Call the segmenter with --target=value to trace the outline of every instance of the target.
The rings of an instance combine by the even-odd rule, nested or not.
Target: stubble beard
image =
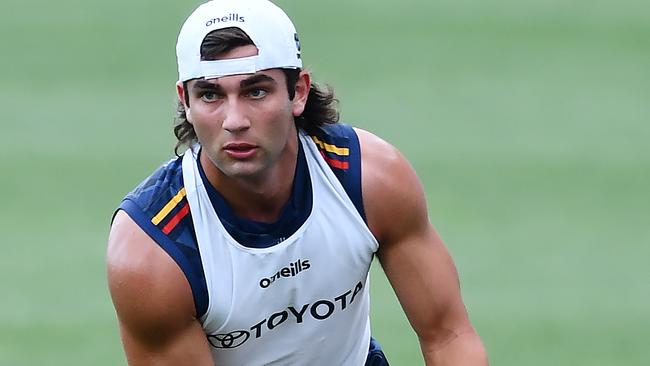
[[[278,158],[273,159],[268,156],[268,152],[259,147],[254,156],[247,159],[237,159],[228,157],[223,151],[219,157],[219,153],[216,157],[208,153],[208,157],[212,164],[216,167],[220,174],[226,178],[253,182],[264,180],[272,166],[277,163]]]

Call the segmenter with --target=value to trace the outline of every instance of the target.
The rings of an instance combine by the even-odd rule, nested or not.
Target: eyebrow
[[[200,80],[197,80],[193,87],[193,89],[216,90],[220,90],[222,89],[220,85],[206,81],[207,80],[198,79]]]
[[[244,88],[263,82],[270,82],[274,84],[277,84],[276,80],[273,78],[267,75],[263,74],[258,74],[250,77],[241,81],[240,84],[240,88]]]
[[[277,81],[273,78],[267,75],[263,74],[257,74],[245,79],[240,82],[240,88],[245,88],[263,82],[270,82],[277,85]],[[213,83],[202,79],[198,79],[194,85],[194,88],[199,89],[203,89],[219,91],[223,90],[221,86],[217,83]]]

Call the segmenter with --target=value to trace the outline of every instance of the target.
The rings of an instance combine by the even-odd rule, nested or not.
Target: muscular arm
[[[134,366],[144,365],[209,366],[213,364],[207,340],[199,323],[196,319],[192,294],[189,284],[178,266],[153,240],[138,227],[126,213],[120,211],[116,216],[110,232],[107,255],[107,267],[109,288],[118,318],[122,340],[129,365]]]
[[[369,225],[380,244],[378,258],[409,320],[419,339],[422,352],[427,365],[472,366],[487,365],[487,357],[481,341],[471,324],[461,297],[458,277],[455,266],[444,244],[429,221],[423,189],[414,171],[400,153],[392,146],[368,132],[358,130],[362,153],[362,175],[364,204]]]

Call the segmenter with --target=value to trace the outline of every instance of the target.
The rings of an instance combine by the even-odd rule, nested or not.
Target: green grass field
[[[492,365],[650,365],[650,123],[650,6],[647,1],[631,0],[617,2],[597,0],[537,1],[491,0],[477,1],[280,1],[301,32],[304,60],[317,80],[329,82],[338,90],[344,120],[379,134],[400,148],[414,165],[426,186],[432,221],[445,239],[459,267],[464,297],[471,316],[488,349]],[[106,285],[103,260],[109,220],[121,197],[172,154],[171,118],[174,110],[175,39],[179,26],[196,2],[116,1],[109,2],[66,0],[60,2],[4,0],[0,13],[2,122],[0,152],[0,237],[2,241],[0,260],[0,365],[121,365],[125,362]],[[394,365],[423,365],[415,338],[379,268],[373,272],[373,330]]]

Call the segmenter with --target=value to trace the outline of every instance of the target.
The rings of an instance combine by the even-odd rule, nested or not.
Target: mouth
[[[239,159],[245,159],[250,157],[257,151],[257,146],[251,144],[245,143],[227,143],[223,148],[225,153],[232,158]]]

